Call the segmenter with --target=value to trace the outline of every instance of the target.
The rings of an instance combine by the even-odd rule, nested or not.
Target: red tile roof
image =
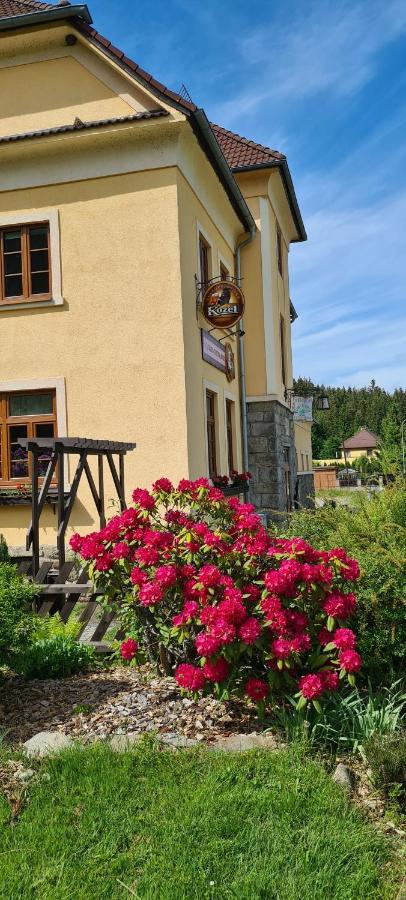
[[[263,145],[250,140],[211,122],[212,129],[227,161],[231,169],[250,168],[254,166],[274,164],[286,160],[285,156],[279,152]]]
[[[160,117],[169,115],[167,111],[163,109],[157,109],[155,110],[145,111],[126,116],[110,118],[106,118],[101,120],[87,121],[83,122],[78,118],[75,119],[74,123],[46,128],[41,130],[2,136],[0,138],[0,144],[17,142],[23,140],[47,137],[56,134],[61,134],[94,129],[112,125],[132,123],[137,121]]]
[[[27,14],[31,12],[36,12],[56,8],[53,4],[38,2],[35,0],[0,0],[0,18],[12,17]]]
[[[379,437],[374,433],[365,428],[361,428],[358,432],[351,437],[344,440],[341,446],[341,449],[372,449],[378,447],[379,443]]]

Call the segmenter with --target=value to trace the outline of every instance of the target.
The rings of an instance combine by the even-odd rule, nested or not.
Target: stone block
[[[42,757],[54,752],[59,752],[73,746],[73,740],[63,733],[58,731],[43,731],[36,734],[25,742],[22,746],[24,751],[28,756],[37,757]]]

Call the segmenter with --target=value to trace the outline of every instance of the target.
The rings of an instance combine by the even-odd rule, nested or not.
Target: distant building
[[[376,456],[379,446],[379,437],[373,432],[364,427],[351,437],[344,440],[340,447],[341,456],[348,461],[354,460],[362,456],[366,456],[371,457]]]

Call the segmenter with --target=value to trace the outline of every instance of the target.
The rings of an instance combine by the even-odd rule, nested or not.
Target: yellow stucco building
[[[23,544],[29,509],[12,503],[13,493],[29,483],[31,463],[18,441],[25,437],[78,436],[137,442],[137,449],[127,457],[127,493],[136,485],[148,486],[163,473],[172,479],[226,474],[232,469],[253,471],[251,498],[261,510],[286,509],[294,500],[296,472],[293,421],[287,394],[292,385],[291,328],[288,264],[290,244],[307,239],[285,156],[208,122],[205,112],[159,83],[95,30],[85,4],[54,5],[27,0],[0,0],[0,335],[0,530],[11,545]],[[217,278],[238,280],[245,294],[245,318],[236,329],[211,330],[201,312],[201,285]],[[98,523],[89,489],[81,485],[72,518],[72,528],[86,530]],[[42,515],[41,541],[52,544],[56,516],[50,504]],[[232,367],[225,366],[224,344]],[[106,495],[112,486],[106,475]]]

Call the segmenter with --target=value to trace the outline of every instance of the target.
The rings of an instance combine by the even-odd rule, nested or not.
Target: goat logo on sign
[[[202,304],[202,311],[205,318],[213,327],[230,327],[237,323],[242,317],[244,310],[244,297],[240,288],[232,282],[225,281],[221,281],[216,283],[209,285],[204,294]]]

